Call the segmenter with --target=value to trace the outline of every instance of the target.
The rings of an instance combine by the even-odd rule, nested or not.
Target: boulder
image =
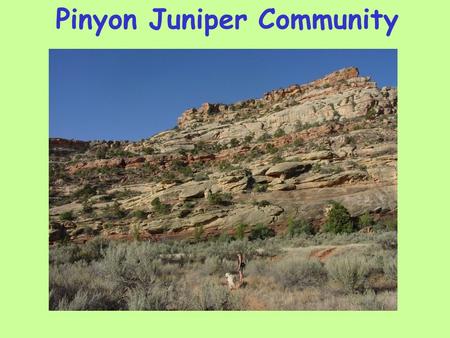
[[[196,198],[200,198],[204,197],[205,191],[209,186],[209,182],[196,182],[192,181],[182,185],[179,187],[181,190],[179,194],[179,199],[184,200]]]
[[[269,168],[265,174],[266,176],[279,177],[284,174],[286,178],[297,176],[308,169],[309,165],[305,165],[300,162],[284,162],[275,165]]]

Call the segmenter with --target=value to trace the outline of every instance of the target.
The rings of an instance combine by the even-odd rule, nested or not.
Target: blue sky
[[[232,103],[239,100],[261,97],[264,92],[296,83],[304,83],[321,77],[335,70],[350,66],[358,67],[362,76],[370,76],[381,86],[397,86],[397,50],[50,50],[49,56],[50,124],[50,137],[60,137],[87,140],[103,139],[112,140],[138,140],[175,126],[177,118],[185,109],[198,106],[204,102]]]

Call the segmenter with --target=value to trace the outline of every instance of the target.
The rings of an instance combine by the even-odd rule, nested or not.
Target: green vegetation
[[[102,216],[104,219],[111,220],[118,220],[123,218],[127,216],[127,212],[123,209],[121,208],[120,204],[116,201],[112,204],[107,206],[103,209],[103,213]]]
[[[365,213],[359,217],[358,224],[360,228],[370,227],[374,225],[375,223],[375,222],[372,216],[367,212]]]
[[[249,144],[253,139],[254,138],[254,134],[251,134],[244,137],[244,142],[245,144]]]
[[[271,139],[272,138],[271,135],[266,132],[260,136],[257,140],[260,144],[261,143],[265,142]]]
[[[147,218],[148,212],[145,211],[140,209],[136,209],[138,210],[133,210],[130,215],[135,218],[140,219],[138,220],[143,220]]]
[[[235,138],[232,138],[230,141],[230,147],[233,148],[239,146],[240,142]]]
[[[376,108],[372,107],[367,111],[366,116],[366,118],[370,120],[372,120],[376,118],[377,114]]]
[[[245,232],[248,227],[248,225],[243,223],[240,223],[235,226],[235,235],[237,239],[241,240],[245,238]]]
[[[232,199],[232,195],[229,193],[216,192],[214,193],[209,194],[208,198],[208,202],[212,205],[220,205],[225,206],[231,204]]]
[[[331,258],[327,263],[326,266],[330,280],[334,282],[343,290],[350,293],[363,290],[369,270],[369,264],[366,258],[358,256],[339,256]]]
[[[252,205],[259,207],[265,207],[270,205],[272,204],[268,201],[266,200],[262,200],[260,201],[253,201]]]
[[[139,227],[130,228],[130,237],[136,240],[129,242],[106,241],[98,238],[81,245],[69,243],[50,247],[49,298],[49,309],[55,310],[255,310],[254,303],[247,300],[258,299],[264,310],[396,310],[397,261],[396,250],[383,248],[374,244],[386,237],[396,239],[395,232],[376,233],[371,235],[358,233],[334,235],[323,233],[310,236],[299,235],[293,238],[280,237],[270,238],[263,241],[232,240],[227,234],[221,239],[205,241],[176,241],[158,242],[140,241]],[[353,249],[328,258],[322,263],[310,256],[307,246],[320,245],[360,243],[366,245],[370,240],[370,250]],[[247,263],[245,271],[246,288],[230,292],[221,281],[225,273],[236,271],[236,252],[243,253]],[[290,247],[293,251],[281,250]],[[301,242],[302,249],[297,252]]]
[[[275,154],[280,150],[271,143],[268,143],[265,148],[266,152],[270,154]]]
[[[62,221],[71,221],[75,220],[76,217],[74,215],[72,209],[71,211],[67,211],[60,214],[59,219]]]
[[[296,147],[300,147],[305,145],[303,144],[305,144],[303,139],[299,138],[297,139],[293,142],[293,145]]]
[[[201,240],[204,234],[204,229],[202,225],[196,225],[194,229],[194,238],[197,242]]]
[[[268,184],[266,183],[257,183],[253,186],[253,190],[256,192],[266,192],[268,188]]]
[[[327,280],[327,272],[326,270],[319,261],[296,257],[294,258],[285,259],[278,263],[274,271],[275,280],[285,289],[298,289],[302,290],[311,287],[321,287]]]
[[[271,158],[271,163],[274,164],[284,162],[284,159],[281,155],[277,154],[275,155]]]
[[[92,202],[86,201],[84,201],[82,205],[82,213],[85,214],[92,214],[94,210]]]
[[[97,190],[96,187],[89,185],[91,184],[86,184],[81,188],[77,190],[73,193],[73,196],[75,199],[84,201],[97,194]]]
[[[270,237],[274,237],[275,235],[275,231],[271,228],[261,223],[258,223],[252,227],[251,232],[249,238],[251,240],[262,240],[266,239]]]
[[[291,219],[288,220],[288,226],[287,233],[290,238],[291,238],[302,235],[303,234],[311,235],[315,232],[313,227],[311,223],[310,223],[304,219],[299,219],[295,220],[291,218]]]
[[[141,233],[140,235],[141,230],[141,226],[139,224],[133,223],[130,227],[130,234],[132,237],[134,241],[139,241],[141,238]]]
[[[275,131],[275,132],[273,136],[276,138],[278,138],[286,135],[286,134],[284,130],[285,129],[279,128]]]
[[[165,204],[160,201],[159,197],[156,197],[156,198],[152,200],[151,204],[153,208],[154,212],[160,215],[165,215],[169,214],[171,210],[171,206],[169,204]]]
[[[151,147],[144,147],[142,150],[143,153],[147,155],[151,155],[155,153],[155,149]]]
[[[347,209],[341,204],[336,201],[331,202],[331,207],[328,213],[326,221],[324,225],[324,229],[326,232],[339,233],[349,233],[353,231],[354,227],[353,222],[349,213]]]

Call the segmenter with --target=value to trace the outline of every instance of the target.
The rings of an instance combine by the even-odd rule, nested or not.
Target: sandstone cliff
[[[98,235],[114,238],[128,238],[133,228],[144,238],[191,238],[201,226],[203,237],[233,232],[236,224],[266,224],[281,233],[288,219],[301,217],[310,220],[319,230],[324,215],[324,211],[330,200],[338,201],[347,207],[354,217],[368,212],[378,217],[395,214],[397,206],[396,190],[397,144],[397,90],[393,88],[380,88],[367,77],[360,77],[357,68],[346,68],[309,83],[271,91],[258,98],[230,104],[206,103],[199,107],[186,110],[179,118],[177,128],[162,132],[141,142],[86,142],[50,139],[50,201],[51,239],[56,240],[65,237],[75,241],[83,241]]]

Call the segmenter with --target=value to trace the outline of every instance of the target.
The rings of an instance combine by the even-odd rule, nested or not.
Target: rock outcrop
[[[346,68],[309,83],[273,90],[258,98],[230,104],[205,103],[200,107],[186,110],[178,120],[178,127],[138,142],[93,141],[89,142],[58,139],[50,139],[50,216],[53,225],[49,231],[50,241],[66,240],[83,241],[98,235],[116,239],[129,238],[131,230],[137,226],[143,239],[176,238],[192,237],[200,227],[208,237],[231,232],[240,223],[251,225],[261,223],[281,230],[290,218],[305,218],[319,226],[323,220],[325,207],[331,199],[340,202],[356,217],[368,211],[382,215],[396,213],[397,155],[397,89],[387,87],[379,88],[370,78],[360,76],[357,68]],[[55,225],[57,220],[71,217],[71,226]]]

